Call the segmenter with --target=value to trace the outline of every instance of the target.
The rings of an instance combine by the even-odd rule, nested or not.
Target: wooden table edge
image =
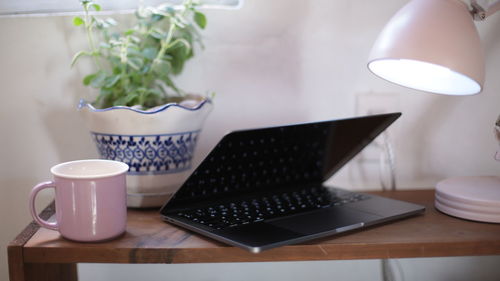
[[[40,227],[34,220],[24,228],[22,232],[15,237],[15,239],[10,242],[7,247],[9,278],[10,281],[18,281],[31,280],[35,278],[38,280],[55,280],[54,277],[65,277],[60,280],[77,280],[77,267],[76,263],[58,264],[60,263],[47,264],[43,263],[37,264],[31,264],[26,262],[24,254],[24,246],[40,228]],[[48,220],[55,212],[55,203],[51,202],[39,215],[41,219]]]
[[[409,246],[405,243],[392,242],[383,244],[379,243],[361,243],[357,245],[330,244],[312,243],[285,246],[255,255],[238,248],[228,246],[220,247],[194,248],[123,248],[112,250],[113,259],[109,258],[109,248],[99,249],[82,247],[78,249],[64,249],[52,248],[50,257],[44,254],[45,248],[25,248],[24,253],[28,254],[23,258],[29,263],[100,263],[185,263],[247,262],[284,261],[313,260],[342,260],[365,259],[400,258],[441,257],[443,252],[447,252],[447,256],[472,256],[499,255],[500,239],[470,242],[464,241],[458,248],[456,242],[448,244],[442,242],[436,243],[432,241]],[[389,197],[407,197],[417,193],[427,193],[430,197],[435,190],[429,189],[416,189],[418,190],[378,191],[370,191],[366,192]],[[93,258],[86,258],[86,255],[80,255],[82,250],[92,252]],[[53,210],[48,210],[47,215],[52,214]],[[429,207],[433,203],[428,201]],[[59,257],[65,256],[64,260]],[[411,217],[404,220],[411,220]]]

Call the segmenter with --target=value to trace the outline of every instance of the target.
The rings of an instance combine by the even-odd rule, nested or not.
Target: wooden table
[[[61,238],[57,232],[41,228],[32,222],[8,247],[10,281],[33,280],[77,280],[76,263],[200,263],[233,262],[297,261],[404,258],[458,256],[500,255],[500,224],[493,224],[473,222],[450,217],[439,212],[433,207],[434,190],[416,190],[414,191],[399,191],[371,192],[379,195],[421,204],[427,207],[425,214],[378,226],[363,230],[316,240],[306,243],[282,247],[256,254],[226,245],[163,222],[156,210],[128,210],[127,232],[118,239],[101,243],[76,243]],[[41,213],[44,218],[52,216],[54,212],[53,206],[49,206]]]

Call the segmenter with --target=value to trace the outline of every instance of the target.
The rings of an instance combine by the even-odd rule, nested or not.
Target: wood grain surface
[[[437,211],[433,206],[434,190],[416,190],[414,191],[399,191],[371,192],[374,194],[424,205],[427,207],[425,214],[412,217],[378,226],[295,245],[286,246],[254,254],[241,249],[226,245],[162,221],[157,210],[128,210],[127,232],[116,240],[100,243],[76,243],[61,238],[57,232],[41,228],[37,230],[23,246],[23,258],[26,263],[76,263],[80,262],[103,263],[193,263],[238,262],[287,261],[361,259],[402,258],[449,256],[484,255],[500,255],[500,224],[492,224],[467,221],[448,216]]]
[[[31,264],[25,262],[24,255],[24,246],[40,228],[38,224],[32,221],[14,240],[10,242],[7,248],[9,269],[9,277],[10,281],[22,281],[26,280],[37,281],[42,281],[63,280],[72,281],[77,280],[77,268],[76,263],[55,263],[47,264],[43,263]],[[39,215],[42,219],[47,220],[53,215],[55,208],[54,203],[50,203]]]

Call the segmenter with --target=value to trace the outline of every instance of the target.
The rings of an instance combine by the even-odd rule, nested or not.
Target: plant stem
[[[96,55],[98,52],[97,47],[96,49],[92,31],[92,24],[91,19],[89,16],[89,12],[88,5],[84,5],[85,17],[85,22],[84,20],[86,30],[87,32],[87,38],[92,52],[92,56],[96,65],[99,69],[99,70],[103,70],[103,68],[99,60]]]
[[[157,55],[153,61],[153,65],[159,61],[165,54],[167,50],[171,47],[170,43],[171,43],[173,37],[173,33],[174,33],[176,29],[176,24],[171,21],[170,20],[170,25],[166,40],[162,41],[160,50]],[[192,0],[187,0],[185,4],[184,5],[184,10],[181,16],[185,16],[185,15],[189,9],[189,8],[192,4]]]
[[[130,36],[126,36],[126,40],[123,43],[120,50],[121,71],[120,76],[121,76],[120,81],[120,82],[124,91],[127,87],[127,70],[126,66],[127,62],[127,53],[128,47],[130,40]]]
[[[175,24],[171,23],[166,40],[161,42],[161,48],[157,55],[157,57],[155,58],[153,63],[157,62],[156,61],[161,59],[165,54],[169,46],[171,39],[172,41],[173,33],[175,32],[176,26]]]

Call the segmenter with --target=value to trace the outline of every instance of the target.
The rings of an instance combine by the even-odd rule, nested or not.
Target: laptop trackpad
[[[341,207],[332,207],[300,215],[275,220],[266,223],[276,226],[295,232],[307,235],[329,231],[336,229],[340,232],[363,226],[364,221],[365,222],[374,220],[382,217],[376,215],[363,212],[352,209]]]

